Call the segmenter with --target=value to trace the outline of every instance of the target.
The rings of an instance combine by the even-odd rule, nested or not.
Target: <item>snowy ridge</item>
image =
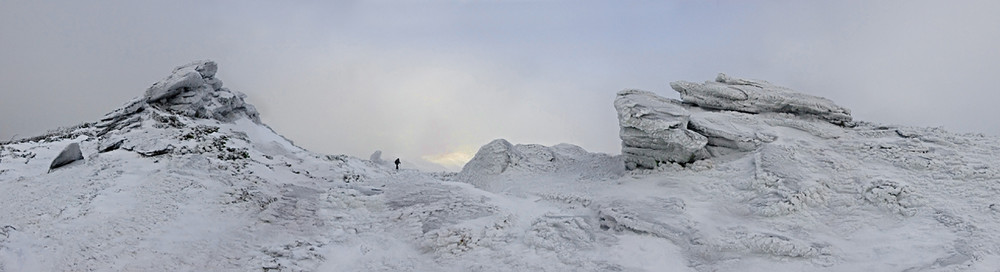
[[[675,127],[654,125],[668,130],[682,128],[705,136],[705,158],[684,163],[657,162],[649,169],[626,170],[627,157],[592,153],[570,144],[547,146],[494,141],[484,146],[460,173],[427,173],[406,169],[396,170],[375,154],[368,161],[348,156],[315,154],[299,148],[258,121],[247,103],[226,109],[215,94],[213,65],[199,61],[180,69],[146,93],[101,120],[16,142],[0,143],[0,192],[0,240],[0,271],[647,271],[995,271],[1000,265],[1000,179],[1000,137],[948,133],[942,129],[887,126],[852,120],[848,127],[827,119],[784,112],[743,112],[686,106],[687,124]],[[52,159],[69,144],[78,143],[84,159],[50,170]]]

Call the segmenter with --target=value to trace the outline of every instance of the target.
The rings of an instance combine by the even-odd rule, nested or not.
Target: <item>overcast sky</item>
[[[266,123],[301,146],[317,152],[367,157],[375,150],[411,161],[425,159],[458,167],[480,146],[499,137],[515,143],[576,144],[592,151],[620,154],[617,119],[612,104],[616,91],[628,88],[646,89],[668,97],[678,97],[667,83],[678,80],[701,81],[713,79],[719,71],[738,77],[763,79],[810,94],[826,97],[852,110],[855,119],[881,123],[920,126],[940,126],[953,131],[1000,135],[1000,89],[1000,1],[341,1],[76,1],[0,0],[0,139],[33,136],[54,128],[98,119],[169,74],[173,67],[199,59],[215,59],[226,87],[246,93]]]

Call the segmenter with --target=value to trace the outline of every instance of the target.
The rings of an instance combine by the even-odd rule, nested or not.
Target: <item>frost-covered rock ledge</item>
[[[762,80],[736,79],[720,73],[715,80],[698,83],[683,81],[671,82],[670,86],[680,94],[681,100],[663,98],[651,92],[636,90],[624,90],[618,93],[615,103],[621,129],[622,151],[627,169],[654,168],[663,163],[679,163],[684,164],[711,157],[742,151],[751,151],[778,138],[777,127],[786,127],[804,131],[822,137],[834,137],[830,127],[851,126],[852,118],[848,109],[837,105],[828,99],[804,94]]]

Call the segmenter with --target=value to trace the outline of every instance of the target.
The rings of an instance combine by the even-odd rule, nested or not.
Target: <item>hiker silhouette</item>
[[[398,171],[399,167],[399,166],[401,162],[399,158],[397,158],[394,163],[395,163],[396,168]]]

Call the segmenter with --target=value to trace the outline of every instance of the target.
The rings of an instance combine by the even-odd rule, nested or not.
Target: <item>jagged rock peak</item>
[[[169,76],[157,82],[147,89],[143,96],[128,102],[122,107],[107,114],[96,126],[103,129],[98,135],[102,135],[110,131],[134,125],[142,118],[140,114],[150,107],[171,113],[195,118],[212,119],[228,122],[241,118],[246,118],[256,123],[260,124],[259,114],[253,105],[245,102],[246,95],[240,92],[224,88],[221,80],[215,76],[219,67],[215,62],[207,60],[193,62],[175,68]]]
[[[148,88],[145,94],[146,103],[166,110],[197,118],[211,118],[225,121],[229,121],[243,116],[259,123],[259,114],[253,106],[245,102],[245,94],[222,87],[222,81],[215,77],[218,67],[215,62],[208,60],[192,62],[174,69],[172,74]]]
[[[840,126],[850,125],[852,119],[849,109],[839,106],[825,98],[805,94],[761,80],[733,78],[721,73],[712,81],[707,81],[702,84],[684,81],[671,82],[670,86],[680,94],[681,99],[685,102],[709,109],[730,110],[751,113],[765,113],[769,112],[786,113],[807,117],[812,116]]]

